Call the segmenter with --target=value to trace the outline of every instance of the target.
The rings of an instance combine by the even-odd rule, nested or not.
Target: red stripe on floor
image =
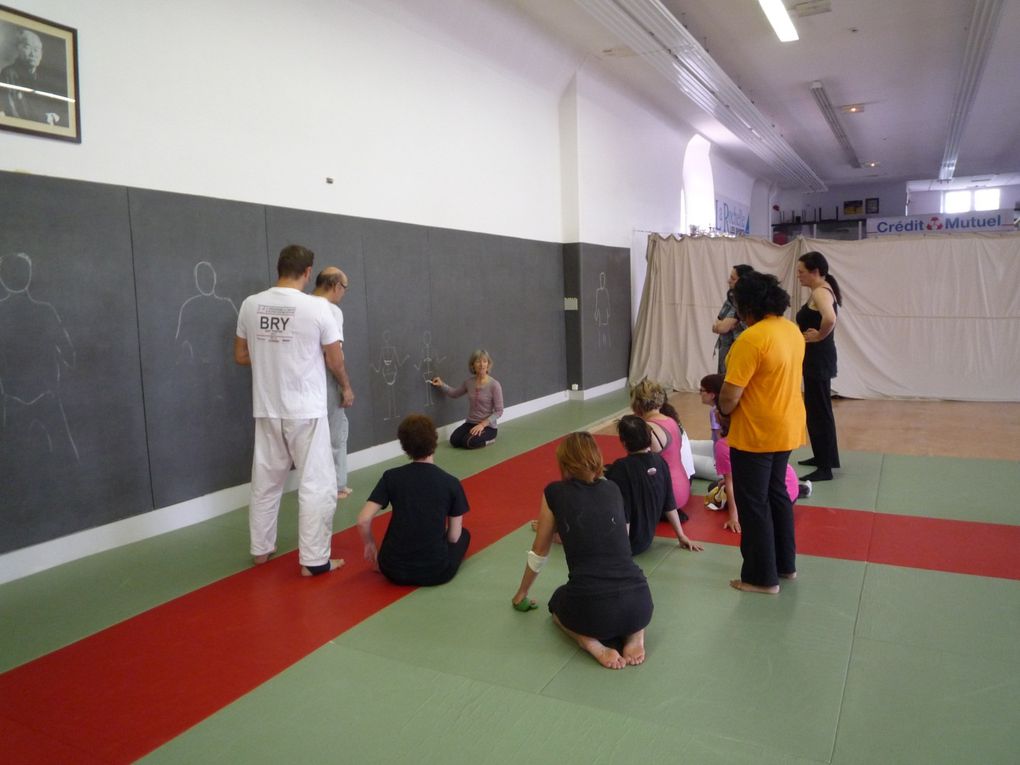
[[[104,762],[132,762],[244,695],[356,624],[414,590],[392,585],[365,565],[357,532],[354,528],[333,535],[333,555],[346,558],[347,565],[336,573],[311,579],[299,576],[296,551],[211,584],[0,675],[0,722],[5,762],[86,761],[90,756]],[[542,487],[557,476],[553,442],[463,481],[472,509],[465,522],[472,534],[470,554],[478,552],[536,516]],[[389,515],[376,518],[376,538],[380,539]],[[76,757],[56,756],[63,750],[86,753]],[[53,751],[53,758],[39,756]]]
[[[363,563],[357,531],[351,528],[334,536],[334,554],[347,558],[347,566],[339,572],[312,579],[299,577],[296,552],[216,582],[0,675],[0,733],[6,762],[132,762],[255,688],[354,625],[413,590],[391,585]],[[1007,554],[1020,543],[1020,527],[890,516],[867,512],[800,506],[795,512],[800,553],[1019,579],[1020,564]],[[478,552],[536,516],[543,486],[558,477],[553,442],[516,457],[463,481],[472,509],[465,522],[472,534],[471,553]],[[688,533],[697,540],[735,545],[739,537],[721,530],[723,515],[704,510],[699,496],[688,502]],[[598,437],[607,461],[623,454],[616,438]],[[377,539],[386,521],[377,518]]]

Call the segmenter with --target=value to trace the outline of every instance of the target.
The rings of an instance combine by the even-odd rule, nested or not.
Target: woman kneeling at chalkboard
[[[397,429],[401,446],[412,462],[401,467],[385,471],[359,514],[357,523],[364,546],[364,557],[392,582],[403,585],[426,586],[443,584],[454,577],[465,555],[471,536],[462,524],[462,518],[469,508],[460,481],[433,464],[438,435],[432,420],[425,415],[413,414],[405,418]],[[377,550],[371,528],[372,518],[389,505],[393,505],[391,517],[381,548]]]
[[[445,395],[455,399],[469,393],[470,405],[467,420],[451,434],[450,442],[453,447],[471,449],[483,447],[495,441],[497,436],[497,420],[503,413],[503,397],[500,383],[489,375],[492,367],[492,358],[486,350],[476,350],[470,355],[469,368],[474,376],[467,379],[456,389],[444,383],[438,375],[430,381],[432,385],[441,389]]]

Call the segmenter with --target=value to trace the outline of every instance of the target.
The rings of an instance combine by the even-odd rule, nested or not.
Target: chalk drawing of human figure
[[[434,358],[431,342],[431,332],[427,330],[423,333],[422,348],[422,356],[420,362],[414,366],[419,372],[426,384],[426,401],[425,406],[432,406],[434,402],[432,394],[433,386],[431,380],[439,375],[438,364],[442,362],[447,357]]]
[[[49,454],[67,446],[76,461],[80,462],[79,452],[69,426],[61,398],[62,370],[74,370],[76,363],[75,349],[56,309],[52,304],[33,298],[30,291],[33,265],[31,257],[24,253],[0,256],[0,285],[6,293],[0,297],[0,410],[0,429],[5,440],[19,438],[30,446],[43,446]]]
[[[215,268],[207,260],[196,263],[193,270],[195,283],[198,293],[186,299],[180,308],[175,338],[180,357],[186,361],[203,364],[222,363],[227,356],[225,349],[229,347],[237,322],[238,310],[232,299],[216,294],[217,275]]]
[[[609,332],[610,310],[610,298],[606,283],[606,272],[600,272],[599,277],[600,286],[596,289],[594,317],[598,330],[598,348],[602,349],[612,346]]]
[[[388,420],[396,416],[395,385],[398,378],[399,367],[409,359],[408,354],[401,358],[397,349],[390,341],[390,334],[387,330],[382,333],[382,346],[380,350],[379,365],[369,364],[374,372],[381,375],[386,387],[386,394],[387,414],[383,419]]]

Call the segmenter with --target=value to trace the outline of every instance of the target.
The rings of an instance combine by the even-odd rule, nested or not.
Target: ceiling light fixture
[[[939,180],[951,180],[955,172],[962,135],[971,111],[995,33],[999,25],[1004,0],[976,0],[971,20],[965,49],[963,66],[954,99],[950,117],[947,141],[939,171]]]
[[[778,38],[782,42],[798,41],[799,37],[791,18],[782,0],[759,0],[759,4]]]
[[[741,141],[747,148],[772,167],[787,186],[813,191],[826,191],[826,185],[789,145],[776,128],[755,106],[685,27],[657,0],[575,0],[615,34],[639,56],[663,75],[692,102],[716,120]]]
[[[863,104],[848,104],[839,107],[840,111],[845,113],[854,114],[863,112],[865,108]]]
[[[851,167],[858,168],[862,166],[852,145],[841,124],[829,98],[820,81],[815,81],[810,85],[812,94],[821,112],[837,141],[843,149]]]

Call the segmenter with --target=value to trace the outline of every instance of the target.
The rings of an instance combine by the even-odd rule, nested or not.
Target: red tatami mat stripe
[[[312,579],[299,577],[296,552],[207,586],[0,675],[0,751],[5,762],[130,762],[149,752],[266,681],[354,625],[413,590],[389,584],[364,564],[356,531],[352,528],[334,536],[334,554],[347,558],[347,566],[339,572]],[[800,553],[1020,579],[1020,565],[1005,554],[1020,542],[1020,528],[801,506],[795,512]],[[536,516],[542,486],[557,477],[553,442],[511,459],[463,481],[472,509],[465,522],[472,534],[471,553],[478,552]],[[695,539],[734,545],[739,538],[721,530],[722,514],[707,512],[698,496],[686,505],[692,519],[685,527]],[[598,438],[607,460],[622,455],[617,438]],[[377,537],[387,520],[378,518]]]
[[[348,562],[341,571],[310,579],[299,576],[297,554],[293,552],[211,584],[0,675],[0,752],[5,762],[43,762],[51,752],[50,761],[132,762],[254,689],[349,628],[414,590],[389,584],[363,562],[358,534],[354,528],[333,535],[333,552]],[[535,516],[542,487],[557,476],[553,442],[463,481],[472,510],[464,523],[472,532],[471,553],[478,552]],[[389,515],[376,519],[376,534],[379,539]],[[74,758],[57,753],[75,751]]]

